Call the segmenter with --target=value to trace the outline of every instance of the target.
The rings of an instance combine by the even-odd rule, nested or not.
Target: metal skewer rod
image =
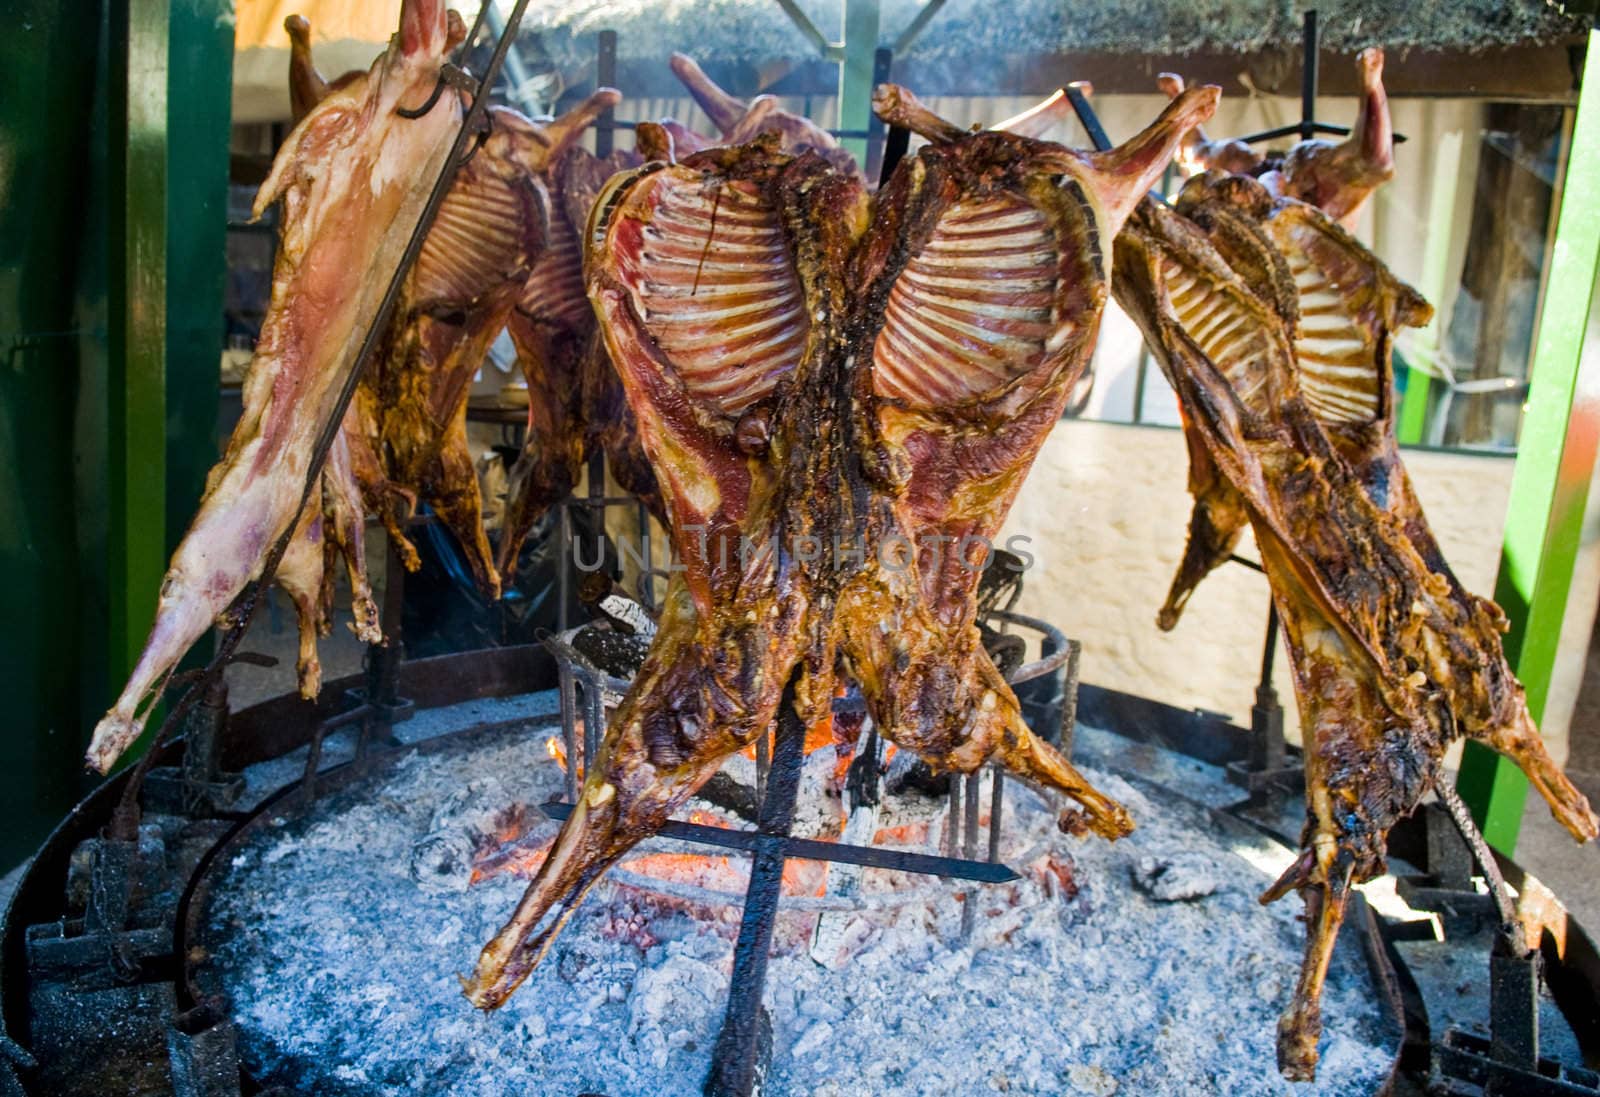
[[[1469,811],[1450,781],[1436,781],[1434,791],[1481,868],[1489,891],[1494,900],[1501,923],[1511,933],[1521,952],[1528,951],[1507,883],[1490,848],[1473,820]]]
[[[762,1001],[771,943],[779,905],[785,855],[781,846],[759,847],[754,858],[734,957],[733,972],[725,1016],[714,1053],[712,1069],[703,1089],[707,1097],[746,1097],[755,1092],[763,1069],[758,1045],[762,1027]],[[758,830],[764,836],[787,838],[793,821],[804,756],[805,726],[794,708],[792,683],[781,703],[766,796],[761,803]]]

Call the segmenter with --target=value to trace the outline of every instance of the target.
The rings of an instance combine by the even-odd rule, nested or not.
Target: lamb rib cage
[[[1337,246],[1348,267],[1360,246],[1307,206],[1273,201],[1251,180],[1210,175],[1190,181],[1175,213],[1147,201],[1118,242],[1118,295],[1140,324],[1185,408],[1188,429],[1240,500],[1254,527],[1285,631],[1308,736],[1306,853],[1264,898],[1300,889],[1306,900],[1309,935],[1301,982],[1280,1027],[1280,1066],[1291,1079],[1311,1077],[1320,1020],[1317,1001],[1350,886],[1383,871],[1385,834],[1432,786],[1445,745],[1460,733],[1483,739],[1523,766],[1577,838],[1593,837],[1596,823],[1586,804],[1544,753],[1502,653],[1489,604],[1465,594],[1435,562],[1419,511],[1402,518],[1370,500],[1361,472],[1331,439],[1387,388],[1387,349],[1379,339],[1378,390],[1357,377],[1330,387],[1297,362],[1296,353],[1330,330],[1304,303],[1347,296],[1388,305],[1387,324],[1416,308],[1398,284],[1341,270],[1335,295],[1300,257],[1307,247]],[[1308,372],[1322,407],[1302,395]],[[1367,459],[1393,458],[1392,447],[1381,447]]]
[[[993,753],[1024,776],[1075,796],[1087,811],[1062,822],[1113,837],[1132,827],[1124,811],[1098,793],[1022,723],[1014,696],[980,647],[970,605],[972,581],[918,558],[891,569],[876,554],[891,530],[906,540],[940,524],[907,488],[937,452],[941,431],[969,450],[975,473],[1000,483],[962,524],[979,536],[997,529],[1026,468],[1088,353],[1104,300],[1104,241],[1160,171],[1185,128],[1214,109],[1217,91],[1205,88],[1185,96],[1128,147],[1091,157],[1005,134],[983,132],[901,163],[875,226],[861,184],[811,155],[783,157],[774,141],[701,153],[676,166],[652,165],[611,182],[592,215],[591,296],[665,495],[676,550],[687,568],[670,586],[654,646],[586,774],[583,794],[510,923],[486,948],[467,995],[482,1007],[499,1005],[538,961],[580,896],[623,851],[658,827],[733,752],[768,727],[785,688],[807,724],[825,717],[839,665],[860,683],[881,733],[945,766],[971,772]],[[986,394],[968,415],[1023,424],[1000,446],[965,436],[946,408],[896,408],[872,391],[873,344],[894,283],[966,187],[980,194],[1011,194],[1037,206],[1055,229],[1059,268],[1051,326],[1034,348],[1040,361]],[[806,305],[751,336],[750,399],[696,369],[701,313],[658,309],[720,282],[704,261],[720,233],[751,263],[791,262]],[[843,535],[857,538],[867,565],[854,575],[795,547],[795,537],[835,546]],[[1004,346],[1008,319],[978,322],[982,339]],[[530,933],[557,904],[561,913],[535,937]],[[819,499],[816,484],[839,485]]]

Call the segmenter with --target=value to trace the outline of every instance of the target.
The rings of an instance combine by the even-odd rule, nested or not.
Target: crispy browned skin
[[[1543,749],[1499,642],[1504,620],[1493,604],[1464,593],[1443,565],[1409,489],[1378,498],[1378,482],[1404,480],[1392,447],[1367,444],[1385,432],[1390,401],[1389,332],[1425,317],[1426,306],[1333,222],[1303,203],[1278,201],[1250,179],[1212,175],[1190,180],[1176,211],[1146,201],[1117,240],[1116,297],[1139,324],[1178,395],[1193,436],[1240,500],[1254,529],[1284,628],[1305,732],[1308,811],[1301,859],[1263,896],[1265,902],[1299,888],[1307,905],[1308,944],[1299,984],[1279,1028],[1279,1068],[1291,1079],[1313,1078],[1320,1030],[1320,992],[1351,885],[1383,872],[1387,831],[1431,789],[1447,745],[1462,734],[1478,739],[1516,761],[1545,796],[1557,818],[1581,841],[1596,837],[1597,818]]]
[[[1364,92],[1357,120],[1350,136],[1337,146],[1321,140],[1298,143],[1280,169],[1263,174],[1262,182],[1270,194],[1285,194],[1316,207],[1348,228],[1368,194],[1393,176],[1393,135],[1382,80],[1383,50],[1371,47],[1357,56]],[[1195,501],[1185,553],[1158,618],[1159,628],[1173,629],[1191,594],[1208,573],[1229,558],[1247,521],[1242,502],[1225,477],[1215,475],[1186,422],[1185,427],[1190,454],[1190,489]],[[1197,129],[1180,161],[1193,171],[1214,170],[1255,174],[1263,164],[1241,141],[1207,142]],[[1367,327],[1375,350],[1381,344],[1382,370],[1386,372],[1392,334],[1401,323],[1411,327],[1427,322],[1399,293],[1417,295],[1390,277],[1381,286],[1392,298],[1387,312],[1396,322]],[[1245,272],[1258,286],[1273,285],[1275,305],[1288,317],[1298,316],[1298,289],[1282,271],[1259,269]],[[1182,79],[1172,74],[1161,74],[1159,85],[1170,96],[1182,92]],[[1310,328],[1326,327],[1326,317],[1339,310],[1318,304]],[[1231,260],[1245,264],[1268,252],[1235,248]],[[1375,432],[1389,436],[1392,447],[1392,431],[1386,425]],[[1236,227],[1224,224],[1217,231],[1234,231]],[[1399,478],[1408,492],[1402,467]],[[1400,469],[1397,458],[1388,464]]]
[[[965,136],[905,160],[873,220],[863,183],[814,154],[784,155],[771,135],[754,145],[699,153],[678,166],[651,165],[611,185],[594,214],[589,282],[601,326],[661,485],[683,571],[673,578],[655,644],[586,772],[583,794],[511,920],[485,949],[465,992],[481,1008],[499,1006],[538,962],[583,893],[612,862],[659,827],[728,757],[771,727],[787,687],[804,724],[827,718],[841,673],[859,683],[882,733],[943,767],[970,772],[989,758],[1079,801],[1062,825],[1115,838],[1132,827],[1125,810],[1096,791],[1022,721],[1015,697],[979,644],[972,603],[977,574],[912,550],[920,534],[993,533],[1090,350],[1107,293],[1103,255],[1109,235],[1170,154],[1182,129],[1215,105],[1215,89],[1189,97],[1127,147],[1100,158],[998,132]],[[974,236],[989,237],[975,253],[960,246]]]

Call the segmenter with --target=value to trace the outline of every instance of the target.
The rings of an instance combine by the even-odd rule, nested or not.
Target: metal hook
[[[459,165],[463,167],[469,162],[486,143],[493,130],[492,119],[486,114],[479,118],[472,146],[461,158]]]
[[[438,102],[446,87],[469,93],[477,93],[480,84],[469,71],[450,62],[446,62],[441,66],[436,83],[427,100],[419,108],[409,108],[397,107],[395,112],[401,117],[414,120],[426,116]]]

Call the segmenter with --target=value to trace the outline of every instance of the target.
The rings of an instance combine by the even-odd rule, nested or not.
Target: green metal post
[[[85,273],[104,236],[90,187],[105,146],[95,120],[104,85],[105,21],[58,0],[16,0],[7,11],[7,32],[0,39],[0,156],[0,448],[0,623],[0,682],[7,704],[7,725],[0,737],[0,871],[27,856],[81,792],[80,670],[103,629],[103,609],[94,614],[94,586],[81,575],[76,547],[82,534],[75,501],[75,436],[78,432],[83,376],[92,374],[103,343],[98,331],[97,290]],[[86,635],[80,622],[93,612],[99,626]]]
[[[867,131],[872,117],[871,100],[873,89],[874,58],[880,32],[880,0],[845,0],[842,19],[843,55],[840,64],[839,97],[839,128],[850,131]],[[858,163],[866,164],[868,145],[867,139],[850,137],[841,140],[841,145],[850,151]]]
[[[1529,708],[1536,721],[1542,717],[1549,690],[1600,434],[1600,332],[1586,344],[1600,258],[1600,82],[1599,78],[1581,87],[1531,375],[1531,384],[1511,490],[1496,598],[1512,622],[1505,650],[1527,691]],[[1514,850],[1528,783],[1513,763],[1474,743],[1467,743],[1457,786],[1491,845],[1509,855]],[[1591,32],[1588,57],[1600,60],[1600,32]]]
[[[108,422],[108,540],[110,645],[108,667],[114,691],[132,668],[150,625],[166,560],[166,417],[168,65],[169,11],[167,0],[124,0],[112,4],[109,209]]]
[[[219,363],[223,337],[233,46],[233,0],[171,0],[169,34],[166,257],[166,555],[175,548],[195,511],[207,473],[218,457]]]

